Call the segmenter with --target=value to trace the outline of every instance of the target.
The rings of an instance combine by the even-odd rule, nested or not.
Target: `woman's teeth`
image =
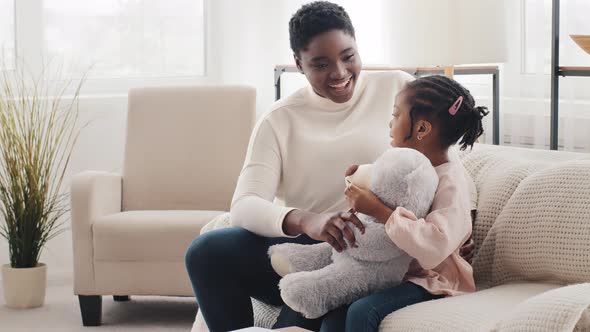
[[[339,84],[331,85],[333,84],[328,85],[332,88],[336,88],[336,89],[345,87],[350,81],[352,79],[350,78],[345,81]]]

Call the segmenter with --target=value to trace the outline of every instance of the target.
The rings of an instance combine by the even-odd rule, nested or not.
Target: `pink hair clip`
[[[463,100],[463,96],[459,96],[452,106],[449,109],[449,113],[453,116],[456,114],[462,104]]]

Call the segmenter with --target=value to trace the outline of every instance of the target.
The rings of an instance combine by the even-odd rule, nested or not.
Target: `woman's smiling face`
[[[342,30],[330,30],[314,37],[306,47],[300,51],[299,57],[295,57],[296,63],[299,69],[303,71],[315,92],[319,95],[329,99],[336,103],[344,103],[351,99],[362,65],[361,60],[357,52],[356,42],[354,38]]]

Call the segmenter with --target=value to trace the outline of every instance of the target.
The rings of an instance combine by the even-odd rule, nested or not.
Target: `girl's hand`
[[[341,252],[347,248],[346,242],[344,240],[345,237],[353,247],[356,247],[356,239],[351,227],[353,225],[346,223],[349,222],[356,226],[364,234],[365,231],[364,226],[355,214],[348,212],[341,212],[337,213],[309,214],[302,220],[302,229],[310,238],[321,241],[328,242],[336,251]]]
[[[460,249],[460,256],[464,258],[469,264],[472,264],[475,252],[475,244],[473,238],[470,238],[470,239],[466,241]]]
[[[363,189],[355,185],[351,184],[345,191],[346,198],[350,206],[355,212],[359,212],[373,217],[384,223],[381,217],[384,213],[385,209],[391,211],[391,210],[385,206],[379,198],[375,194],[368,190]],[[391,213],[389,211],[389,216]]]
[[[360,165],[354,164],[350,166],[349,167],[345,172],[345,176],[349,176],[355,173],[359,166]]]

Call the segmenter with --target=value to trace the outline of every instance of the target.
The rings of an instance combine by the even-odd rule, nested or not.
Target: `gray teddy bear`
[[[401,282],[408,269],[412,258],[394,244],[385,231],[384,225],[379,223],[372,217],[359,213],[358,216],[365,227],[365,234],[361,234],[357,228],[351,224],[358,244],[358,248],[349,248],[339,253],[327,243],[308,245],[288,243],[271,246],[268,252],[273,267],[277,273],[283,277],[279,284],[282,299],[292,309],[311,319],[320,317],[334,309],[377,291],[396,286]],[[393,148],[382,154],[373,165],[361,165],[354,175],[346,178],[347,184],[351,183],[369,189],[388,206],[393,209],[399,206],[410,210],[419,218],[425,217],[429,211],[438,185],[438,177],[429,160],[422,154],[416,150],[404,148]]]

